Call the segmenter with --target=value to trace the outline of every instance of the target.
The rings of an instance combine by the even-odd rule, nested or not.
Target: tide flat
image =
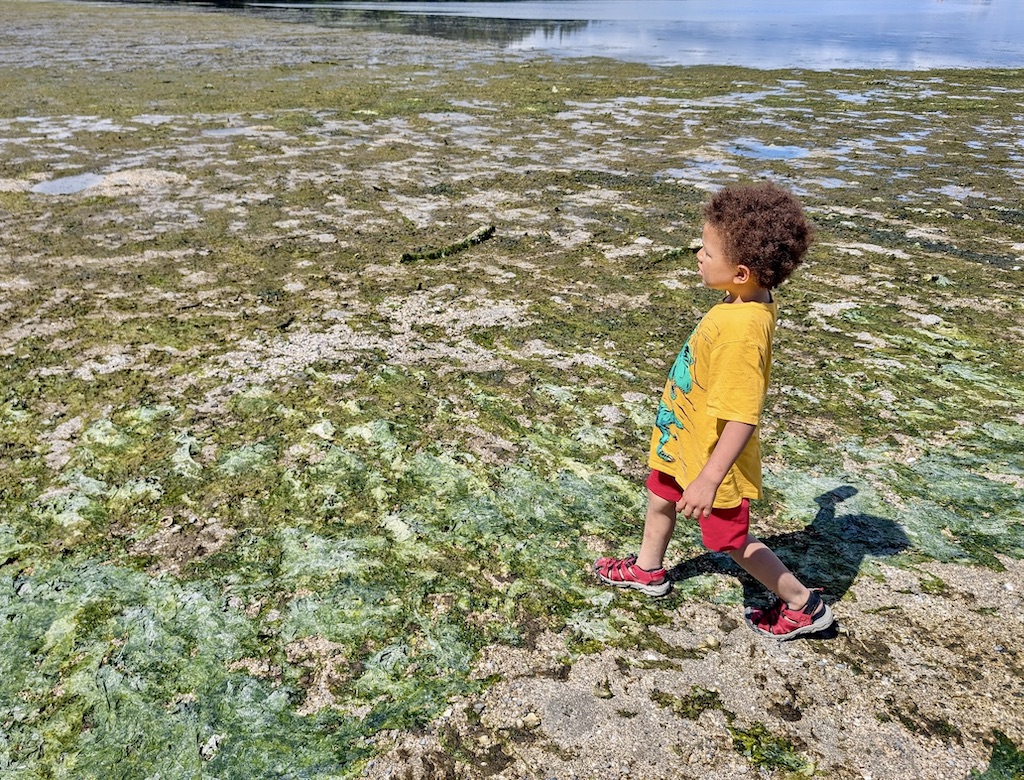
[[[1019,768],[1024,734],[1021,670],[1023,356],[1020,70],[902,72],[657,68],[598,59],[561,61],[490,46],[338,30],[172,8],[10,0],[0,35],[0,339],[4,459],[0,463],[0,766],[8,777],[598,777],[642,771],[667,778],[774,776],[941,778]],[[782,290],[776,368],[764,426],[767,496],[756,508],[756,527],[807,580],[824,587],[841,625],[832,638],[768,645],[742,626],[742,604],[763,598],[682,526],[669,552],[677,585],[662,601],[603,590],[589,572],[593,557],[635,545],[642,511],[643,466],[655,400],[673,357],[712,295],[699,288],[690,249],[710,189],[767,176],[799,192],[820,229],[808,263]]]

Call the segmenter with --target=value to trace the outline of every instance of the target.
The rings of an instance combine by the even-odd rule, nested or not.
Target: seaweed
[[[418,260],[427,260],[447,258],[485,241],[493,237],[496,229],[492,224],[477,229],[459,241],[435,249],[421,249],[402,253],[400,259],[401,263],[409,263]]]

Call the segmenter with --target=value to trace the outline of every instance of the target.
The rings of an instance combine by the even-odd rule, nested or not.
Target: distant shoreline
[[[978,5],[956,0],[939,5],[931,0],[909,0],[896,6],[878,1],[817,4],[813,6],[794,0],[766,5],[750,1],[728,5],[700,0],[635,3],[631,0],[583,0],[495,2],[444,2],[286,2],[215,2],[215,8],[322,26],[387,31],[438,39],[470,41],[570,58],[603,56],[655,65],[722,65],[763,69],[886,69],[905,70],[997,68],[1024,68],[1024,18],[1005,2]],[[163,0],[166,5],[203,5],[186,0]],[[153,0],[121,0],[125,2],[151,4]]]

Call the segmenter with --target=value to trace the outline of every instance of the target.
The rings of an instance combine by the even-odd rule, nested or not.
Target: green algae
[[[14,697],[5,699],[5,709],[14,714],[4,724],[11,777],[62,776],[96,777],[131,766],[133,772],[160,773],[199,772],[208,759],[213,769],[241,744],[257,741],[266,746],[255,760],[295,767],[310,763],[311,746],[302,724],[286,714],[289,694],[228,671],[227,666],[252,639],[252,627],[242,614],[224,608],[217,594],[111,566],[57,564],[7,578],[3,596],[6,652],[2,670]],[[217,756],[203,756],[199,749],[217,734],[228,735]],[[70,739],[77,743],[74,751],[66,749]]]
[[[982,772],[972,772],[971,777],[980,780],[1018,780],[1024,776],[1024,752],[1020,751],[1013,742],[1002,731],[994,730],[992,737],[992,750],[989,766]]]
[[[889,705],[887,714],[878,716],[883,722],[891,717],[897,720],[913,733],[922,733],[949,743],[963,744],[963,736],[960,730],[946,719],[931,717],[921,712],[917,704],[912,702],[905,706],[899,706],[892,701],[892,697],[886,697]]]
[[[791,777],[813,776],[815,766],[804,757],[790,741],[772,733],[764,723],[756,722],[745,728],[736,722],[736,714],[725,708],[719,692],[699,686],[693,686],[689,694],[678,696],[655,689],[650,695],[651,700],[656,706],[668,710],[679,717],[689,720],[697,720],[705,711],[718,710],[724,714],[734,750],[745,756],[753,766],[761,770],[773,772],[784,771]]]
[[[668,709],[679,716],[689,720],[695,720],[704,712],[708,710],[723,710],[723,705],[720,694],[716,691],[694,686],[689,694],[679,697],[656,690],[651,693],[651,700],[660,707]]]
[[[748,758],[754,766],[770,771],[785,771],[796,777],[812,776],[814,772],[814,765],[801,755],[789,741],[773,735],[763,723],[756,723],[748,728],[730,726],[729,730],[732,736],[734,749]]]

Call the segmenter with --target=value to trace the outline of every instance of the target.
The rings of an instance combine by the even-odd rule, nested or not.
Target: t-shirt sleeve
[[[731,341],[715,346],[711,353],[707,390],[708,394],[707,413],[719,419],[736,421],[754,425],[758,425],[766,392],[766,363],[768,359],[767,350],[763,345],[746,341]]]

